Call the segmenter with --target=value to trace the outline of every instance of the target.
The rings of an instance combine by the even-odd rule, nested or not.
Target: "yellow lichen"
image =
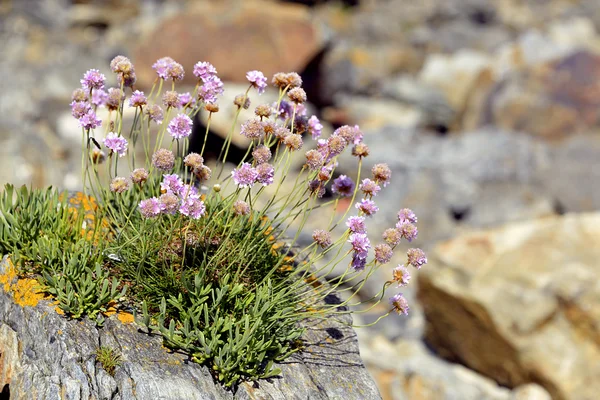
[[[132,323],[134,322],[134,318],[133,314],[120,311],[117,315],[117,317],[122,323],[127,324]]]
[[[23,307],[33,307],[37,305],[39,301],[45,299],[45,295],[41,289],[39,284],[35,279],[27,278],[18,278],[17,270],[11,261],[7,259],[5,273],[0,276],[0,283],[2,285],[5,292],[11,294],[16,304],[17,304]]]

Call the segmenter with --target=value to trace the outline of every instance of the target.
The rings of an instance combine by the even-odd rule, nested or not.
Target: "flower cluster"
[[[140,201],[139,208],[142,215],[147,218],[153,218],[163,214],[175,215],[178,211],[182,215],[197,219],[205,214],[206,208],[204,203],[201,199],[197,189],[189,184],[184,184],[181,178],[176,174],[165,174],[161,183],[161,190],[163,193],[158,197],[154,197]]]

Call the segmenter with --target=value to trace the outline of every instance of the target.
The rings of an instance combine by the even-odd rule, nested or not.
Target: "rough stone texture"
[[[43,400],[66,399],[171,399],[175,400],[196,399],[236,399],[240,400],[263,399],[380,399],[377,387],[361,362],[355,333],[352,328],[330,319],[306,322],[307,350],[277,365],[282,369],[282,376],[254,383],[242,383],[235,392],[228,391],[213,382],[207,368],[188,361],[185,355],[167,352],[159,336],[150,336],[140,331],[135,323],[125,324],[115,317],[109,318],[102,329],[97,328],[94,323],[86,319],[81,321],[71,320],[59,315],[46,299],[33,306],[19,306],[11,292],[11,281],[7,279],[8,292],[0,288],[0,388],[9,385],[11,399]],[[116,370],[114,377],[108,375],[95,359],[95,352],[99,346],[107,346],[117,349],[124,361]],[[7,261],[0,263],[0,275],[6,276]],[[344,317],[342,323],[350,323],[349,317]]]
[[[600,213],[548,218],[513,224],[495,230],[466,234],[437,246],[428,266],[419,277],[419,295],[428,323],[426,338],[441,354],[457,360],[505,385],[512,387],[534,381],[546,388],[554,399],[593,400],[600,390],[600,291],[598,261],[600,257]]]

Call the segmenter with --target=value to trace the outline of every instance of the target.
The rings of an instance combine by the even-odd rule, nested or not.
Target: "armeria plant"
[[[261,71],[247,72],[248,88],[234,99],[235,116],[216,165],[205,162],[204,153],[212,116],[219,111],[218,101],[224,90],[214,65],[199,61],[192,69],[197,82],[193,92],[177,93],[175,85],[184,78],[184,67],[169,57],[161,58],[152,66],[158,76],[148,95],[136,88],[135,68],[128,58],[118,55],[110,64],[118,85],[105,91],[106,77],[96,69],[87,71],[72,98],[72,112],[82,129],[82,175],[85,192],[97,200],[95,232],[100,232],[102,261],[94,264],[119,280],[119,286],[129,290],[120,303],[136,311],[136,319],[150,330],[163,335],[166,346],[188,353],[192,360],[208,365],[217,379],[229,387],[242,380],[270,377],[281,373],[273,364],[302,349],[302,319],[349,314],[364,283],[389,260],[402,240],[410,242],[417,238],[416,216],[410,209],[399,210],[396,224],[385,231],[380,243],[372,247],[365,222],[379,210],[374,199],[390,182],[391,172],[386,164],[375,164],[368,178],[361,179],[363,160],[370,154],[358,126],[342,126],[326,138],[321,138],[322,125],[316,116],[307,117],[306,96],[298,73],[276,73],[270,82],[279,92],[276,103],[258,105],[251,120],[238,121],[241,110],[250,107],[250,97],[263,94],[269,84]],[[407,263],[390,270],[390,279],[372,301],[379,304],[389,286],[405,287],[410,281],[409,265],[418,269],[428,261],[418,247],[407,250]],[[241,122],[241,132],[250,142],[246,154],[230,174],[224,173],[234,132]],[[312,211],[322,207],[332,213],[312,235],[314,242],[302,249],[296,243]],[[207,124],[200,152],[189,152],[189,140],[197,113],[207,112]],[[342,152],[350,150],[356,161],[356,180],[344,175],[333,179]],[[400,292],[391,297],[389,313],[408,314],[409,306]],[[305,163],[298,173],[291,172],[292,153],[305,151]],[[347,267],[333,282],[326,279],[340,262]],[[337,212],[342,197],[349,197],[353,206]],[[327,202],[320,200],[329,185],[335,198]],[[100,106],[108,109],[107,121],[101,121],[97,113]],[[335,302],[325,301],[333,293],[344,293],[343,300]],[[337,238],[331,237],[338,225],[348,227]],[[133,117],[126,121],[125,112],[129,108]]]

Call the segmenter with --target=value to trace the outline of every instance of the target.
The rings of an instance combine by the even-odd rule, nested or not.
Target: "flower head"
[[[368,253],[368,249],[371,247],[370,242],[366,234],[362,233],[354,233],[350,235],[350,236],[348,241],[352,244],[353,250],[358,256],[362,258],[366,258]]]
[[[137,184],[141,184],[147,181],[149,175],[148,171],[144,168],[138,168],[134,170],[133,171],[130,177],[133,183]]]
[[[395,311],[399,314],[400,314],[408,315],[409,308],[407,300],[405,299],[401,293],[399,293],[390,298],[390,303],[394,308]]]
[[[294,103],[299,104],[306,102],[307,98],[306,92],[300,87],[296,87],[289,90],[287,94],[289,99]]]
[[[402,224],[403,223],[408,222],[414,224],[418,223],[417,222],[417,218],[415,214],[411,209],[406,208],[402,209],[398,212],[398,222]]]
[[[170,135],[175,139],[179,139],[188,137],[192,131],[192,121],[188,115],[184,114],[179,114],[173,118],[169,124],[167,130]]]
[[[241,200],[236,200],[233,205],[234,213],[237,215],[249,215],[251,210],[249,205],[245,202]]]
[[[271,115],[273,111],[270,105],[268,104],[261,104],[255,108],[255,115],[259,117],[266,118],[267,118]]]
[[[90,69],[84,74],[83,79],[80,80],[83,89],[87,90],[98,89],[103,89],[105,82],[106,78],[99,70],[95,69]]]
[[[145,218],[152,218],[158,216],[161,212],[161,204],[158,198],[154,197],[149,199],[143,200],[140,202],[138,206],[141,213]]]
[[[156,61],[152,66],[152,67],[160,78],[165,80],[169,78],[169,76],[168,71],[171,64],[175,62],[172,58],[168,57],[163,57]]]
[[[248,163],[243,163],[241,167],[232,171],[232,176],[235,183],[237,185],[241,188],[246,187],[251,187],[256,181],[258,176],[258,172]]]
[[[193,152],[187,155],[184,159],[184,165],[188,167],[193,171],[195,171],[202,167],[203,163],[204,163],[204,159],[200,154]]]
[[[411,276],[407,268],[403,265],[398,265],[397,267],[393,269],[392,274],[393,272],[393,280],[398,283],[399,286],[404,286],[408,285],[410,280]]]
[[[351,178],[345,175],[341,175],[333,181],[332,190],[333,193],[337,193],[341,196],[347,196],[345,197],[352,196],[354,191],[355,185]]]
[[[393,251],[389,245],[385,243],[384,243],[377,245],[374,249],[375,257],[376,261],[381,264],[384,264],[390,261],[390,260],[393,255]]]
[[[362,192],[367,195],[372,196],[376,196],[381,189],[380,186],[370,179],[367,178],[362,181],[359,187]]]
[[[177,174],[164,174],[163,177],[163,181],[160,186],[161,188],[161,192],[169,193],[173,193],[177,194],[181,192],[184,187],[183,181],[182,181]]]
[[[365,218],[366,217],[356,216],[350,216],[346,222],[346,225],[352,233],[366,233]]]
[[[124,93],[121,89],[117,88],[109,88],[107,96],[105,103],[108,109],[112,111],[120,109],[121,103],[125,97]]]
[[[77,119],[79,119],[84,116],[87,112],[91,110],[91,107],[87,101],[74,101],[70,104],[72,112],[72,116]]]
[[[322,125],[317,117],[313,115],[308,120],[308,131],[312,136],[312,138],[316,140],[317,139],[321,136],[322,128],[323,130],[323,125]]]
[[[149,119],[160,125],[163,121],[163,111],[159,105],[155,104],[154,104],[147,107],[146,112],[149,117]]]
[[[284,141],[283,141],[287,148],[293,151],[299,150],[302,147],[303,143],[302,136],[298,134],[290,134],[285,137]]]
[[[359,271],[364,270],[364,269],[366,265],[366,257],[362,257],[355,253],[352,258],[351,266],[353,267],[355,271]]]
[[[117,193],[121,193],[128,190],[130,186],[129,187],[129,183],[127,179],[123,177],[116,177],[111,181],[110,186],[110,191]]]
[[[317,197],[320,198],[325,194],[325,187],[323,183],[319,180],[315,179],[308,182],[308,187],[311,194],[316,194]]]
[[[179,94],[175,91],[167,91],[163,94],[162,99],[162,103],[167,109],[172,108],[178,108],[180,107]]]
[[[330,232],[324,230],[318,229],[313,232],[312,237],[316,244],[320,246],[320,247],[324,249],[332,245],[331,235]]]
[[[302,79],[298,73],[294,72],[286,73],[281,72],[274,74],[272,80],[272,84],[282,89],[284,89],[287,87],[293,88],[302,86]]]
[[[224,93],[223,84],[220,78],[215,75],[207,77],[204,81],[204,84],[199,88],[198,93],[198,99],[208,104],[212,104],[216,103],[218,97]]]
[[[88,93],[84,90],[80,88],[78,88],[73,91],[71,98],[73,102],[87,102],[88,100]]]
[[[194,106],[195,102],[195,100],[189,92],[187,92],[179,94],[178,99],[178,107],[181,108]]]
[[[264,133],[263,124],[259,119],[255,118],[248,120],[242,124],[240,134],[250,139],[258,139],[262,137]]]
[[[267,163],[263,163],[258,165],[255,169],[257,173],[256,181],[266,186],[272,184],[274,180],[274,168],[271,164]]]
[[[153,154],[152,159],[152,165],[156,168],[162,171],[171,171],[174,167],[175,161],[175,157],[172,151],[162,148],[160,148]]]
[[[95,113],[92,109],[88,109],[86,113],[79,118],[79,126],[86,130],[93,129],[94,129],[101,125],[102,121],[98,118],[97,117]]]
[[[208,181],[211,177],[212,173],[211,169],[207,166],[203,165],[197,169],[193,171],[196,177],[201,181]]]
[[[211,63],[207,62],[197,62],[193,68],[193,73],[195,76],[205,82],[209,77],[217,75],[217,70]]]
[[[332,135],[328,138],[327,143],[327,149],[330,157],[334,157],[342,153],[349,143],[341,136]]]
[[[423,265],[427,263],[427,258],[425,254],[422,249],[416,248],[411,248],[407,250],[408,263],[410,264],[418,269],[420,269]]]
[[[129,103],[130,107],[141,107],[146,105],[147,103],[147,99],[143,92],[138,90],[135,90],[129,100]]]
[[[395,246],[400,243],[402,237],[402,233],[399,229],[395,228],[389,228],[384,231],[383,236],[384,241],[392,246]]]
[[[372,173],[375,181],[379,184],[382,184],[385,188],[389,182],[391,175],[391,171],[387,164],[375,164],[372,169]]]
[[[252,151],[252,155],[257,164],[261,164],[265,163],[269,161],[272,155],[270,150],[268,146],[263,145],[259,145]]]
[[[239,108],[247,109],[249,108],[251,103],[249,98],[244,94],[240,94],[235,96],[233,103]]]
[[[358,143],[360,144],[355,145],[352,150],[352,155],[361,158],[361,159],[368,156],[369,154],[369,149],[367,145],[363,143]]]
[[[397,228],[401,233],[402,237],[406,239],[410,242],[416,238],[418,234],[418,230],[416,226],[408,222],[403,222],[405,223],[398,222],[396,226]]]
[[[261,95],[265,90],[267,86],[267,79],[261,71],[254,70],[247,72],[246,77],[253,87],[257,89],[259,95]]]
[[[334,130],[333,136],[339,136],[345,139],[347,143],[356,145],[362,142],[363,135],[357,124],[353,127],[346,125]]]
[[[123,137],[114,132],[109,132],[104,140],[104,145],[113,152],[117,153],[119,157],[123,157],[126,153],[128,144],[127,140]]]
[[[379,209],[376,205],[374,201],[367,199],[363,199],[354,206],[361,211],[367,216],[371,216],[375,214]]]
[[[91,103],[96,106],[99,107],[105,105],[108,99],[108,93],[102,89],[94,89],[92,92]]]
[[[308,166],[309,170],[314,171],[320,168],[323,164],[325,159],[322,153],[321,153],[317,150],[313,150],[306,151],[306,165]]]
[[[166,214],[174,215],[177,211],[180,205],[180,200],[178,196],[171,192],[163,193],[159,198],[161,207],[161,211]]]
[[[197,219],[201,217],[205,214],[206,208],[204,202],[198,198],[194,197],[188,197],[182,201],[181,207],[179,208],[179,212],[184,215],[188,216],[194,219]]]

